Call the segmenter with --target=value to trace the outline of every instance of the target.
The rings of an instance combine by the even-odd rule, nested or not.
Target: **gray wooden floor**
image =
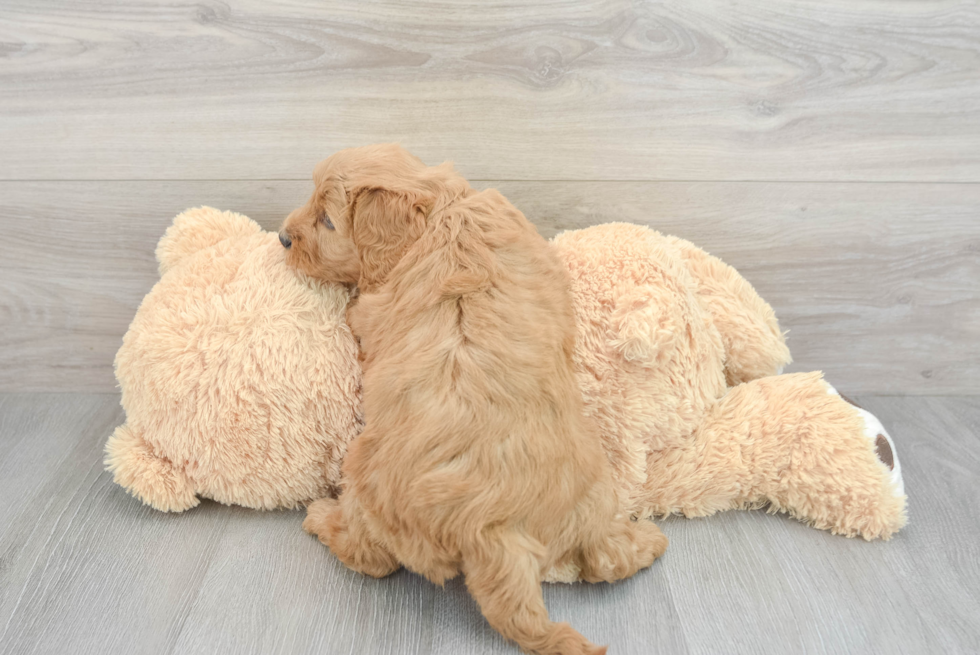
[[[518,653],[487,626],[459,579],[440,589],[404,570],[380,582],[348,571],[324,547],[301,530],[302,512],[261,512],[209,503],[181,515],[162,514],[142,506],[113,483],[100,464],[103,440],[122,419],[116,394],[0,394],[0,649],[3,655],[35,653],[259,653],[369,653],[402,654]],[[551,613],[618,654],[683,653],[976,653],[980,648],[980,397],[859,397],[861,404],[885,419],[899,449],[910,499],[910,525],[887,543],[850,540],[811,529],[785,517],[757,512],[731,512],[703,519],[670,518],[660,523],[672,542],[667,554],[649,570],[617,585],[548,585],[545,594]]]

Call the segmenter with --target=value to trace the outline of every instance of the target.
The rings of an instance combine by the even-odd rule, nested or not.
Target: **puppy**
[[[668,541],[651,521],[632,521],[620,512],[608,463],[597,436],[584,419],[572,362],[575,326],[566,273],[546,242],[520,212],[495,190],[477,192],[447,164],[431,168],[396,145],[382,145],[341,151],[320,163],[313,174],[317,189],[307,204],[289,215],[280,234],[290,265],[322,280],[357,284],[361,295],[348,314],[351,328],[362,341],[364,430],[350,445],[343,467],[345,484],[339,499],[321,499],[310,506],[304,528],[317,536],[350,568],[375,577],[389,575],[402,564],[439,585],[463,571],[468,589],[493,627],[529,652],[552,654],[605,653],[566,624],[550,623],[541,592],[542,575],[554,565],[575,561],[587,581],[612,581],[634,574],[664,552]]]

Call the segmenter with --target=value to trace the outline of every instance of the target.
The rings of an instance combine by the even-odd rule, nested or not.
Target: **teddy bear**
[[[105,446],[105,462],[116,482],[147,504],[161,511],[181,511],[197,506],[200,497],[258,509],[291,508],[338,491],[341,463],[348,443],[361,429],[358,347],[343,318],[351,293],[339,285],[322,285],[287,267],[279,239],[241,214],[202,207],[178,214],[155,249],[161,278],[143,300],[114,360],[127,422],[115,430]]]
[[[768,508],[837,534],[887,539],[906,523],[906,496],[895,444],[876,417],[843,397],[817,373],[780,374],[791,359],[773,310],[733,268],[686,241],[637,225],[614,223],[561,233],[551,241],[569,273],[578,334],[573,358],[586,413],[593,420],[612,466],[622,507],[638,520],[674,513],[696,518],[729,509]],[[342,483],[341,464],[346,448],[362,426],[356,341],[343,319],[352,292],[341,286],[320,284],[287,267],[277,237],[240,214],[202,207],[179,215],[156,248],[162,278],[142,302],[114,363],[127,419],[106,444],[106,463],[116,482],[146,503],[163,511],[181,511],[197,505],[199,496],[260,509],[308,505],[308,517],[314,517]],[[548,574],[551,581],[575,581],[577,572],[572,564]]]

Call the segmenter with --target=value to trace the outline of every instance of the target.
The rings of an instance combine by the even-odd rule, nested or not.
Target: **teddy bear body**
[[[554,242],[571,275],[579,338],[575,356],[585,406],[598,425],[628,510],[639,517],[675,513],[700,517],[720,510],[768,505],[773,511],[787,511],[819,527],[849,535],[888,536],[905,523],[900,481],[878,460],[871,435],[867,435],[863,412],[840,397],[817,373],[779,375],[792,360],[772,309],[734,269],[683,240],[636,225],[608,224],[558,235]],[[855,487],[844,502],[837,480],[868,479],[861,495]],[[851,503],[848,512],[824,504]]]

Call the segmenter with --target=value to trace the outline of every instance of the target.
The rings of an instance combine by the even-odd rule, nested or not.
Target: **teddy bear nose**
[[[279,239],[284,248],[289,249],[292,242],[289,236],[283,231],[279,233]]]

